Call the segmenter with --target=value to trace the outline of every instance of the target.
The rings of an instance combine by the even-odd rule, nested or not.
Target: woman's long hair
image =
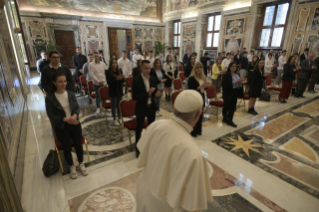
[[[168,55],[166,59],[166,63],[168,66],[169,62],[169,57],[171,57],[171,63],[173,63],[172,56],[170,55]]]
[[[153,69],[156,70],[157,69],[156,66],[157,62],[161,63],[160,64],[160,69],[162,69],[162,65],[161,60],[157,58],[157,59],[154,60],[153,65]]]
[[[258,58],[257,55],[254,55],[252,58],[251,67],[252,65],[255,69],[256,65],[257,63],[258,65]],[[257,59],[254,63],[254,58],[257,58]]]
[[[216,66],[219,67],[221,67],[222,62],[222,58],[221,57],[217,57],[216,62]],[[217,61],[219,61],[220,60],[221,61],[218,65]]]
[[[118,64],[116,59],[112,58],[114,59],[111,59],[109,65],[110,63],[110,66],[108,70],[109,71],[114,75],[119,75],[122,73],[120,72]],[[114,60],[117,64],[117,67],[116,68],[114,73],[113,64],[112,66],[113,62]],[[115,73],[116,71],[116,74]]]
[[[265,62],[265,60],[264,59],[260,59],[256,65],[255,68],[256,69],[260,70],[259,69],[259,63],[262,61],[264,61],[264,64]],[[265,64],[264,65],[261,70],[263,76],[264,72]]]
[[[196,58],[194,57],[196,56],[192,56],[188,58],[186,65],[186,67],[191,67],[191,60],[193,57]]]
[[[227,73],[231,73],[231,70],[230,70],[233,65],[235,64],[237,68],[237,63],[235,62],[231,62],[228,67],[227,69]]]
[[[196,79],[198,80],[202,80],[205,81],[206,79],[204,72],[202,63],[200,62],[196,62],[193,67],[192,71],[189,77],[193,77],[192,76]],[[197,76],[196,68],[197,70],[197,68],[201,68],[202,70],[201,74],[200,75],[202,76]]]
[[[290,64],[290,63],[292,59],[293,57],[294,59],[294,56],[290,56],[287,61],[286,64]]]
[[[53,74],[52,77],[52,82],[55,82],[56,82],[57,78],[62,76],[66,77],[66,75],[62,72],[57,72]],[[51,87],[51,91],[54,92],[58,89],[57,88],[54,84],[55,83],[52,83]],[[79,78],[78,80],[80,80]]]

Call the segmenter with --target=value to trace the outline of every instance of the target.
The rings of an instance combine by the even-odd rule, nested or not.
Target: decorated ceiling
[[[157,17],[157,0],[26,0],[29,5],[49,7],[55,7],[60,8],[80,10],[101,12],[117,14],[125,15],[129,15],[149,17]]]

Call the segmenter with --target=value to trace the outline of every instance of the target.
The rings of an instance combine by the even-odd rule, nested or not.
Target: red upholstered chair
[[[183,70],[183,65],[180,65],[179,67],[179,71],[182,72]]]
[[[217,100],[217,98],[216,91],[214,86],[211,86],[207,88],[206,93],[208,103],[206,108],[205,110],[205,114],[210,106],[211,106],[217,110],[217,122],[218,120],[218,116],[219,108],[222,108],[224,106],[224,102],[220,100]]]
[[[109,94],[109,89],[106,85],[106,87],[102,87],[99,89],[100,99],[100,104],[102,108],[105,115],[106,120],[107,122],[107,117],[106,113],[107,109],[111,109],[111,104]]]
[[[171,96],[172,108],[173,109],[174,108],[174,104],[177,97],[182,91],[175,91],[177,92],[173,92]]]
[[[127,129],[128,131],[129,140],[131,149],[133,149],[132,147],[131,136],[130,132],[133,131],[135,131],[137,126],[137,122],[135,118],[132,119],[132,117],[135,116],[135,111],[136,101],[135,101],[131,99],[125,99],[120,102],[121,118],[122,122],[121,139],[123,139],[123,133],[124,129]],[[144,121],[143,126],[143,128],[147,128],[148,124],[146,121]],[[124,118],[131,118],[131,120],[127,121],[124,121]]]
[[[63,149],[63,148],[60,142],[57,138],[55,133],[55,129],[54,124],[50,119],[52,129],[54,136],[56,149],[60,165],[61,171],[63,173],[64,173],[64,169],[63,168],[62,163],[59,152],[64,150]],[[84,136],[82,134],[81,138],[81,142],[83,146],[85,143],[87,153],[88,161],[88,162],[92,162],[90,160],[89,150],[88,147],[87,142]],[[72,139],[71,140],[72,148],[74,148],[74,145]]]
[[[126,78],[125,81],[126,79],[127,92],[130,93],[131,93],[131,98],[132,96],[132,91],[133,77],[129,76],[131,77]]]
[[[79,85],[79,80],[77,75],[73,75],[75,76],[75,88],[78,93]]]
[[[268,89],[270,92],[275,94],[274,102],[275,100],[276,102],[276,95],[278,92],[278,97],[280,92],[281,92],[282,88],[280,87],[271,86],[269,87],[268,88]],[[270,78],[270,82],[271,81],[271,77],[270,77],[267,77],[266,82],[268,87],[269,79]]]
[[[249,94],[244,94],[243,98],[240,98],[240,102],[238,104],[239,106],[241,103],[242,101],[244,106],[243,110],[245,113],[245,100],[249,100],[250,98]]]
[[[174,91],[177,91],[182,89],[182,80],[180,79],[175,79],[173,82]]]
[[[88,86],[86,76],[83,75],[81,76],[80,77],[81,91],[83,96],[85,96],[86,91],[88,90]]]
[[[89,81],[88,82],[88,88],[90,101],[89,102],[89,108],[94,100],[95,100],[96,96],[93,84],[93,81],[91,80]]]
[[[185,78],[184,72],[180,72],[179,75],[180,80],[181,78],[182,84],[185,84],[186,76]]]

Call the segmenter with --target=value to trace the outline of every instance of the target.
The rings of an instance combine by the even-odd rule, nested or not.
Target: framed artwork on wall
[[[244,32],[245,22],[246,19],[245,18],[241,18],[239,19],[227,20],[226,23],[225,30],[225,34],[226,36],[239,35],[243,35]]]

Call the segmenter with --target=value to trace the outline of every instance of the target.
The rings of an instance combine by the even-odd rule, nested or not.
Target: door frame
[[[79,31],[79,26],[77,25],[64,25],[48,23],[49,24],[46,24],[48,28],[48,34],[49,39],[50,39],[56,43],[54,30],[67,31],[73,31],[74,33],[74,38],[75,46],[78,47],[82,48],[81,43]]]

